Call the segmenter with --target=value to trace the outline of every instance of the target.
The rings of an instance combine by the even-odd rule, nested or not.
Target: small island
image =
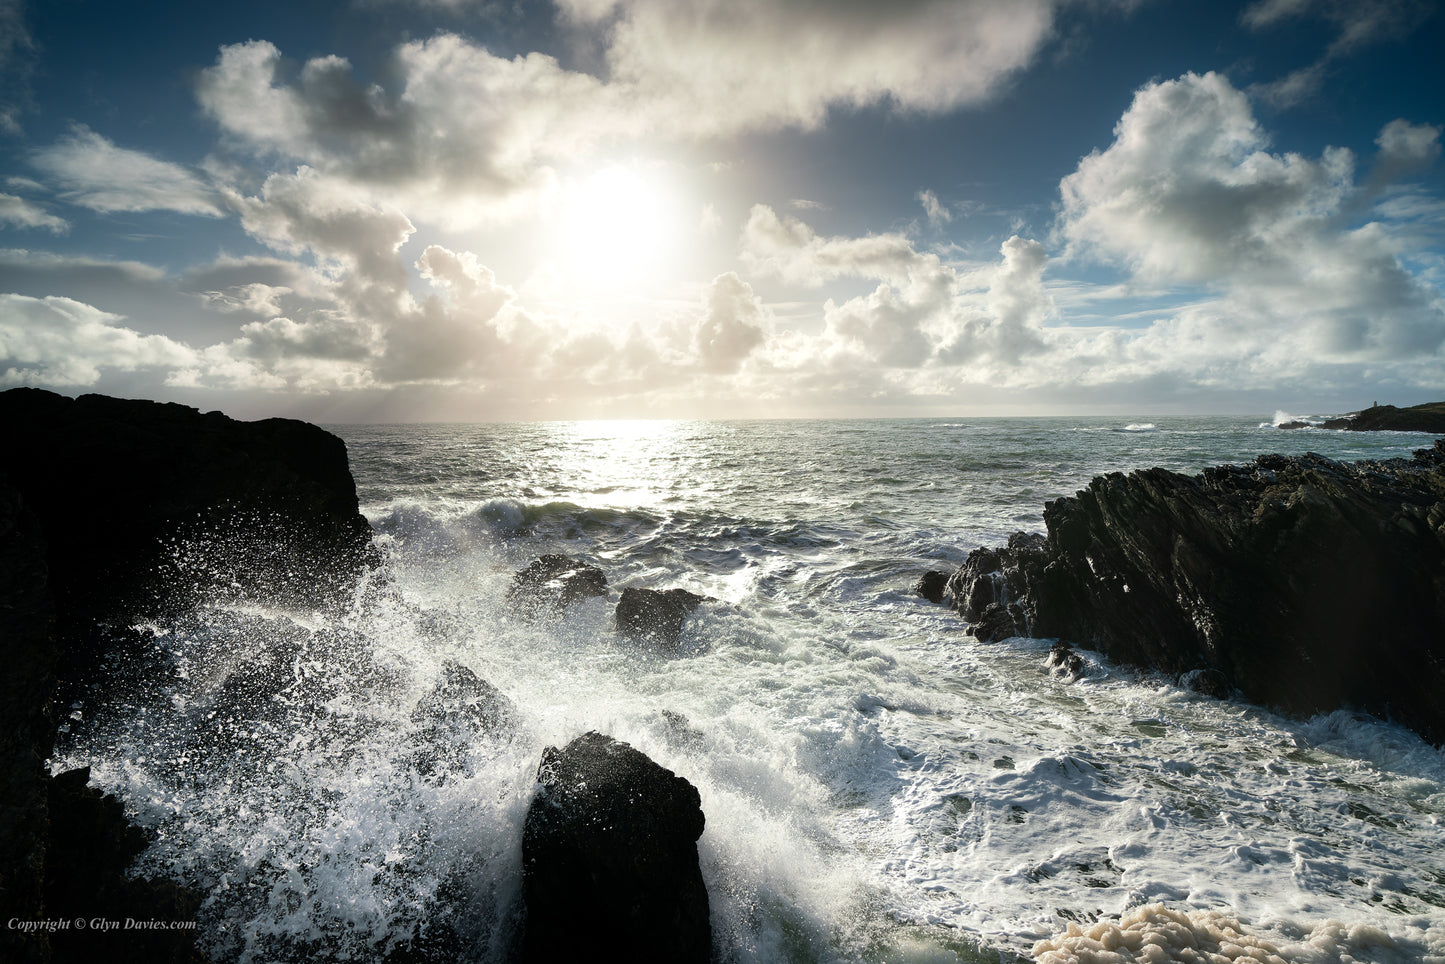
[[[1445,434],[1445,401],[1400,408],[1395,406],[1374,404],[1368,409],[1316,423],[1299,420],[1282,423],[1278,427],[1282,429],[1317,428],[1331,430],[1364,431],[1403,431]]]

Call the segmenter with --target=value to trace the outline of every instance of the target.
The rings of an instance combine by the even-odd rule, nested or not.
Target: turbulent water
[[[1260,418],[890,420],[338,426],[386,562],[343,613],[305,613],[219,601],[168,623],[144,623],[153,651],[135,662],[119,697],[75,705],[54,768],[85,765],[156,838],[137,871],[171,876],[203,891],[202,943],[218,960],[370,959],[452,929],[461,959],[505,960],[521,928],[520,834],[542,749],[595,728],[630,743],[699,788],[707,824],[698,845],[721,958],[741,961],[1010,960],[1074,923],[1081,935],[1149,905],[1225,918],[1294,947],[1292,961],[1445,961],[1445,756],[1398,727],[1343,711],[1304,721],[1199,696],[1086,653],[1087,678],[1066,683],[1043,665],[1048,642],[1019,639],[984,646],[965,634],[956,616],[911,591],[923,570],[957,566],[972,548],[1041,527],[1043,502],[1081,489],[1095,474],[1157,465],[1188,472],[1269,452],[1315,451],[1340,459],[1406,455],[1428,436],[1279,430]],[[504,601],[513,572],[547,551],[579,556],[604,568],[614,596],[578,603],[558,618],[526,623]],[[449,659],[461,662],[516,701],[516,725],[502,734],[426,726],[413,713]],[[714,597],[689,620],[679,656],[652,655],[613,635],[610,608],[626,586],[688,589]]]

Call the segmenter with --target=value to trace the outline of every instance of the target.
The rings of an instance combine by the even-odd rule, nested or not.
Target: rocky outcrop
[[[245,423],[175,404],[87,395],[73,399],[38,389],[20,388],[0,393],[0,447],[6,472],[40,522],[62,644],[60,675],[65,678],[95,658],[92,624],[144,612],[186,606],[190,595],[215,591],[264,593],[273,599],[295,598],[309,605],[349,592],[361,570],[374,562],[369,523],[361,515],[343,441],[315,426],[285,418]]]
[[[53,707],[58,685],[105,684],[104,658],[128,638],[125,628],[136,615],[170,613],[205,592],[264,593],[314,604],[344,597],[373,558],[370,527],[360,512],[342,441],[312,425],[278,418],[249,424],[175,405],[91,395],[73,399],[31,388],[0,392],[0,624],[7,660],[0,705],[0,901],[17,919],[136,918],[177,921],[195,914],[195,897],[169,883],[128,880],[123,872],[145,841],[125,821],[118,801],[86,786],[88,774],[81,770],[51,778],[44,768],[57,735]],[[102,935],[6,929],[0,936],[0,959],[21,961],[144,960],[150,963],[198,959],[188,930],[99,942]]]
[[[949,575],[941,570],[930,570],[925,572],[913,589],[916,593],[931,602],[938,604],[943,603]]]
[[[1399,721],[1439,744],[1445,737],[1445,592],[1445,444],[1445,439],[1409,459],[1344,464],[1317,456],[1264,456],[1247,465],[1212,468],[1193,478],[1159,469],[1097,477],[1085,491],[1045,506],[1046,537],[1017,535],[1006,548],[976,550],[948,585],[954,607],[986,636],[1016,631],[1043,638],[1056,637],[1099,650],[1111,658],[1180,675],[1207,668],[1208,691],[1227,694],[1232,686],[1248,699],[1304,714],[1349,705]]]
[[[626,588],[622,592],[615,611],[615,622],[618,632],[631,639],[652,643],[669,651],[676,650],[680,643],[684,621],[698,606],[709,598],[678,588],[662,590]]]
[[[1278,425],[1282,429],[1294,429],[1314,427],[1330,430],[1365,431],[1396,431],[1419,432],[1445,435],[1445,402],[1435,402],[1401,409],[1391,405],[1375,405],[1370,408],[1338,418],[1327,419],[1321,422],[1293,421]]]
[[[599,567],[559,554],[545,554],[515,574],[507,595],[508,601],[519,614],[528,620],[545,612],[558,613],[579,600],[607,595],[607,582],[605,574]]]
[[[574,739],[564,749],[546,748],[538,775],[540,786],[525,818],[522,854],[527,915],[523,959],[541,962],[611,959],[650,962],[708,962],[711,946],[708,897],[698,864],[696,843],[706,824],[697,790],[686,780],[660,766],[632,747],[594,731]]]

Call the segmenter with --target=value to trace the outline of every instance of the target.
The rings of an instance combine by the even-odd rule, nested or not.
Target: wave
[[[1152,423],[1130,423],[1124,427],[1122,431],[1132,433],[1144,433],[1157,431],[1156,426]]]

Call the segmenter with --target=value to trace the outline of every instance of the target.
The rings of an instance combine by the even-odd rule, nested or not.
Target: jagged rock
[[[948,574],[937,570],[928,570],[920,579],[915,588],[916,593],[931,602],[939,604],[944,603],[944,595],[948,580]]]
[[[1060,676],[1068,680],[1078,680],[1084,676],[1086,667],[1082,658],[1065,642],[1056,642],[1046,659],[1046,664],[1056,676]]]
[[[520,615],[530,619],[544,611],[559,612],[578,600],[607,595],[607,581],[604,573],[599,567],[576,560],[562,554],[545,554],[515,574],[508,592],[508,599]]]
[[[667,962],[709,961],[711,948],[708,896],[698,863],[696,842],[706,825],[696,788],[625,743],[593,731],[574,739],[564,749],[546,748],[538,773],[540,786],[525,818],[522,852],[527,917],[523,952],[524,960],[542,962],[600,959]]]
[[[618,631],[627,637],[660,645],[666,649],[675,649],[680,643],[683,625],[687,617],[703,602],[709,598],[678,588],[663,590],[628,588],[623,590],[615,611],[615,622]]]
[[[1219,699],[1229,699],[1233,690],[1226,676],[1217,669],[1201,668],[1182,673],[1178,681],[1180,686],[1193,692]]]
[[[1445,593],[1445,439],[1412,458],[1343,464],[1315,455],[1262,457],[1244,466],[1224,466],[1190,477],[1158,469],[1099,477],[1077,495],[1046,504],[1047,539],[1015,536],[1006,550],[976,550],[949,583],[956,608],[972,623],[994,602],[1021,607],[1033,636],[1070,640],[1119,660],[1177,674],[1201,668],[1217,670],[1250,700],[1305,714],[1350,705],[1402,722],[1436,744],[1445,737]]]

